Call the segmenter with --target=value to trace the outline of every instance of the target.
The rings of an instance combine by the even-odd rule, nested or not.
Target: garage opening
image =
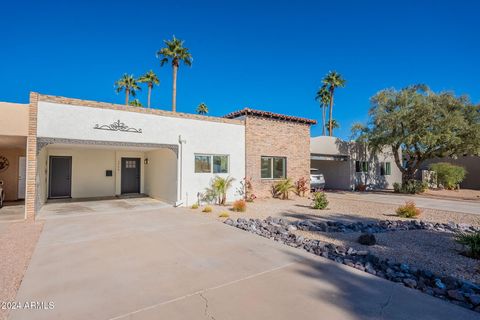
[[[351,162],[348,156],[344,155],[333,155],[311,154],[311,169],[313,174],[323,174],[325,181],[325,189],[344,190],[351,190],[352,188]]]

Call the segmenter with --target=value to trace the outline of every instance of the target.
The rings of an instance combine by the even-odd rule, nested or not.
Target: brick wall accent
[[[279,180],[269,180],[261,179],[261,156],[278,156],[287,158],[287,178],[291,178],[293,182],[304,176],[309,183],[310,167],[310,125],[308,124],[284,121],[252,116],[245,116],[246,136],[246,176],[252,179],[253,193],[260,198],[272,197],[271,191],[272,185]]]
[[[30,96],[27,143],[26,158],[27,163],[26,182],[25,207],[25,220],[34,222],[37,205],[36,201],[37,185],[37,119],[38,101],[39,95],[31,91]]]
[[[243,125],[243,121],[236,119],[231,119],[216,117],[194,114],[174,112],[163,110],[141,107],[136,107],[110,103],[85,100],[48,95],[38,94],[38,101],[48,102],[61,104],[108,109],[115,110],[132,112],[156,115],[170,117],[199,120],[226,123]]]

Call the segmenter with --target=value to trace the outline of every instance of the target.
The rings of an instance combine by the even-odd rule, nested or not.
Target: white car
[[[325,179],[323,174],[319,173],[312,172],[310,175],[310,187],[312,191],[314,191],[323,190],[325,186]]]

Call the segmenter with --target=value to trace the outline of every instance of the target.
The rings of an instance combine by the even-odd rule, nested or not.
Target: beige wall
[[[116,176],[115,163],[115,150],[87,149],[80,148],[64,149],[48,148],[48,157],[53,156],[72,156],[72,176],[71,180],[72,184],[71,194],[72,198],[102,197],[115,195],[115,180]],[[106,170],[113,170],[113,176],[107,177],[105,173]]]
[[[246,135],[246,176],[252,179],[253,193],[258,197],[270,197],[272,185],[279,180],[261,179],[261,156],[278,156],[287,158],[287,178],[291,178],[293,182],[304,176],[309,182],[310,166],[310,126],[306,124],[269,119],[252,116],[245,116]]]
[[[42,148],[37,157],[37,188],[36,186],[37,194],[37,200],[40,207],[45,203],[48,197],[48,153],[46,148]]]
[[[19,156],[25,156],[25,149],[11,148],[13,149],[7,148],[5,149],[0,149],[0,156],[3,156],[7,158],[9,162],[9,167],[4,171],[0,173],[0,180],[4,180],[4,189],[7,201],[12,201],[18,199],[18,176]]]
[[[176,155],[172,150],[166,149],[161,149],[148,152],[145,155],[148,160],[148,164],[145,165],[145,193],[149,195],[150,197],[172,203],[176,202],[177,196],[177,160]]]
[[[28,132],[28,104],[20,104],[12,103],[0,102],[0,135],[17,136],[27,136]]]

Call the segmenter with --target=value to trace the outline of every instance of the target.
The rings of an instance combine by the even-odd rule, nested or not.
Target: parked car
[[[325,179],[323,174],[314,172],[311,172],[310,177],[310,185],[311,191],[316,191],[323,190],[325,186]]]
[[[4,207],[3,206],[3,203],[5,199],[5,194],[3,186],[4,186],[4,183],[1,179],[0,182],[0,208]]]

